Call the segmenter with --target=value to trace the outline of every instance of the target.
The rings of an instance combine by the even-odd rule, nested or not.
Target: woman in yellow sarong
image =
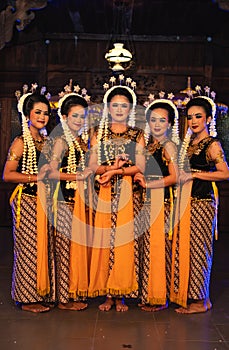
[[[143,249],[142,256],[140,289],[141,309],[145,311],[157,311],[165,309],[168,307],[170,284],[171,253],[173,226],[173,219],[174,185],[176,184],[178,176],[177,161],[177,146],[179,142],[178,131],[178,111],[174,103],[170,100],[162,98],[155,100],[148,105],[145,112],[147,122],[145,131],[146,137],[146,168],[144,174],[136,174],[135,179],[146,189],[143,213]]]
[[[13,299],[22,310],[38,313],[51,310],[48,304],[55,302],[54,275],[54,267],[53,263],[54,259],[52,237],[51,223],[48,219],[47,207],[46,204],[48,185],[45,181],[49,168],[48,164],[50,151],[46,143],[46,139],[41,132],[47,124],[51,113],[51,110],[48,99],[42,94],[34,92],[36,85],[32,85],[32,92],[28,92],[27,86],[24,86],[25,92],[20,98],[18,104],[18,110],[21,115],[22,123],[22,135],[15,138],[10,148],[4,170],[3,175],[4,182],[5,181],[19,184],[15,190],[11,197],[11,203],[13,218],[14,258],[13,265],[12,288],[11,293]]]
[[[87,306],[85,300],[88,294],[88,272],[87,225],[87,205],[86,200],[87,178],[90,174],[90,170],[86,166],[86,161],[88,146],[86,123],[88,103],[85,98],[77,93],[74,92],[70,93],[66,93],[59,101],[58,113],[60,118],[62,129],[62,134],[55,136],[53,131],[54,143],[53,151],[50,164],[51,170],[49,178],[58,181],[54,195],[54,206],[55,248],[56,272],[56,284],[58,308],[62,310],[84,310]]]
[[[94,232],[91,259],[89,293],[91,297],[106,295],[106,301],[99,306],[100,311],[109,311],[114,304],[117,311],[127,311],[128,307],[124,301],[124,297],[138,297],[139,258],[138,241],[138,234],[135,222],[140,211],[141,201],[141,194],[137,185],[133,180],[133,176],[140,171],[144,171],[144,136],[142,131],[134,126],[135,118],[136,96],[134,92],[130,87],[123,85],[115,85],[106,91],[104,98],[104,107],[102,119],[91,142],[91,151],[89,164],[95,173],[97,196],[95,205]]]
[[[214,182],[229,179],[229,171],[220,142],[216,138],[215,122],[216,106],[213,100],[207,96],[198,96],[190,100],[186,106],[187,120],[189,129],[182,145],[179,160],[181,186],[179,212],[179,223],[177,229],[174,233],[172,260],[172,268],[170,300],[180,306],[175,312],[185,314],[201,313],[210,310],[212,306],[209,293],[210,280],[213,257],[213,249],[214,231],[217,239],[217,213],[218,199],[217,188]]]

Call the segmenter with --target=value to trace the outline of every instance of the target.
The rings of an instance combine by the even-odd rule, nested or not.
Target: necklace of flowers
[[[107,148],[108,134],[108,112],[106,107],[105,106],[103,113],[103,115],[100,122],[97,136],[98,148],[97,155],[98,153],[98,165],[100,165],[102,164],[101,153],[102,139],[104,134],[104,152],[107,164],[110,165],[111,165],[111,161],[110,161],[108,152]]]
[[[67,158],[68,163],[67,168],[67,172],[68,174],[72,174],[77,173],[77,168],[76,159],[75,148],[80,154],[80,161],[78,165],[84,172],[85,168],[85,158],[84,153],[79,143],[75,137],[74,137],[69,128],[65,120],[61,120],[62,125],[63,127],[64,133],[69,149],[68,160]],[[71,188],[76,190],[77,188],[77,182],[75,181],[66,181],[66,188],[69,189]]]
[[[187,155],[187,150],[190,143],[191,135],[192,137],[192,132],[190,128],[188,128],[188,129],[185,136],[184,140],[183,140],[179,154],[179,158],[178,162],[180,170],[182,170],[184,169],[184,165],[185,159]]]

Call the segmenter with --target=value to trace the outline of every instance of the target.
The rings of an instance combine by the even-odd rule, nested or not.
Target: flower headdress
[[[22,163],[22,173],[27,174],[37,174],[38,172],[37,162],[36,155],[36,149],[28,124],[28,120],[23,111],[24,104],[27,97],[35,93],[38,86],[37,83],[33,83],[29,91],[28,85],[24,84],[22,91],[22,95],[20,90],[15,91],[15,95],[18,101],[17,107],[18,111],[21,115],[22,121],[22,131],[24,143]],[[40,91],[41,94],[47,96],[45,97],[49,100],[51,96],[50,93],[46,93],[46,87],[42,87]],[[31,187],[34,183],[30,183]]]
[[[62,105],[67,98],[72,96],[76,96],[86,100],[87,104],[90,100],[90,96],[87,95],[87,89],[81,89],[79,85],[74,86],[72,92],[72,80],[70,80],[70,83],[64,87],[64,91],[59,94],[60,98],[58,102],[58,114],[60,118],[60,121],[62,125],[65,137],[69,148],[69,152],[67,162],[68,162],[67,169],[67,173],[76,173],[77,169],[76,161],[75,148],[80,154],[80,163],[79,165],[83,171],[85,168],[85,160],[84,153],[79,143],[70,130],[66,121],[63,117],[61,110]],[[88,135],[87,118],[85,118],[85,121],[82,133],[81,133],[83,141],[87,144],[88,139]],[[76,181],[66,181],[66,188],[71,188],[76,189]],[[80,89],[82,94],[79,94]]]
[[[205,95],[202,95],[202,91],[201,86],[197,85],[195,88],[199,95],[198,97],[199,97],[203,98],[209,102],[212,108],[212,118],[210,123],[209,130],[210,136],[216,137],[217,136],[216,125],[216,105],[214,101],[215,99],[216,94],[214,91],[210,91],[210,87],[206,86],[204,87],[204,91]]]
[[[151,94],[148,97],[149,101],[145,101],[144,106],[146,107],[145,114],[146,115],[148,114],[147,113],[154,104],[159,103],[163,103],[168,105],[173,108],[174,114],[174,123],[172,129],[172,133],[171,140],[178,146],[180,141],[179,136],[179,114],[178,110],[176,106],[173,102],[172,100],[174,97],[173,93],[168,93],[167,98],[165,98],[165,92],[160,90],[159,94],[159,98],[155,99],[155,95]],[[150,129],[148,123],[146,123],[145,132],[145,139],[147,145],[148,141],[150,133]]]
[[[104,105],[102,117],[100,121],[99,126],[97,138],[98,144],[98,163],[101,164],[101,143],[103,132],[105,137],[105,141],[107,141],[108,127],[108,117],[109,111],[108,104],[107,99],[108,101],[108,97],[112,91],[118,88],[122,88],[127,90],[131,95],[133,100],[133,103],[131,111],[129,115],[128,125],[132,127],[136,126],[135,125],[135,117],[136,111],[137,99],[136,95],[134,91],[136,87],[136,82],[131,79],[130,77],[125,79],[125,78],[122,74],[118,76],[119,84],[116,84],[116,79],[113,75],[108,82],[110,82],[112,86],[111,86],[107,83],[104,84],[103,87],[106,91],[104,95],[103,101]],[[107,162],[109,163],[109,158],[105,148],[105,153]]]

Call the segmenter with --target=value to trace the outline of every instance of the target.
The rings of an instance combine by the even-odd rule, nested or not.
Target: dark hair
[[[110,103],[112,98],[115,96],[119,95],[124,96],[128,99],[130,104],[133,104],[133,97],[129,91],[126,88],[119,86],[118,87],[113,89],[109,94],[107,98],[107,103]]]
[[[187,114],[189,109],[193,106],[198,106],[203,108],[206,114],[206,117],[212,116],[212,107],[209,101],[208,101],[204,98],[199,97],[195,97],[188,102],[186,106],[186,114]]]
[[[31,111],[34,107],[34,104],[39,102],[43,103],[48,106],[48,110],[49,116],[51,113],[51,107],[49,102],[47,98],[42,94],[36,93],[34,93],[26,97],[23,106],[23,114],[28,117],[29,117]]]
[[[68,115],[69,112],[72,107],[78,105],[83,106],[81,107],[86,108],[88,107],[88,103],[87,102],[83,97],[75,95],[70,95],[70,96],[66,98],[63,102],[61,106],[61,114],[64,115]]]
[[[174,123],[175,113],[173,107],[168,104],[169,103],[160,102],[156,102],[149,108],[146,114],[146,119],[148,123],[151,113],[154,109],[160,108],[168,111],[168,120],[171,125],[175,124]]]

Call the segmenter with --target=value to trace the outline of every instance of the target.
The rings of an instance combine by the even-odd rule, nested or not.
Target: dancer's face
[[[84,108],[80,105],[76,105],[72,107],[71,107],[69,111],[68,115],[66,119],[68,126],[72,132],[77,132],[83,127],[85,118],[85,112]]]
[[[126,123],[126,121],[130,112],[131,108],[131,105],[127,97],[125,96],[119,95],[115,95],[111,100],[109,104],[109,112],[111,116],[112,120],[112,123]]]
[[[206,113],[204,108],[200,106],[193,106],[188,109],[187,116],[188,125],[193,132],[196,133],[200,133],[207,129],[207,123],[210,122],[211,118],[212,117],[207,117]]]
[[[49,114],[48,107],[45,103],[39,102],[35,102],[33,108],[30,112],[29,120],[29,124],[30,128],[34,128],[39,130],[43,128],[47,125],[49,118]]]
[[[162,108],[156,108],[151,112],[149,120],[149,125],[152,135],[156,138],[160,138],[166,136],[168,128],[170,127],[170,125],[168,117],[168,111]]]

